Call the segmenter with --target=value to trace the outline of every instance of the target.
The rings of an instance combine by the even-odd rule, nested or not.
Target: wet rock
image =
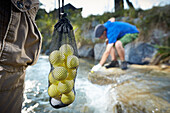
[[[116,77],[120,76],[121,75],[125,74],[126,71],[122,70],[119,68],[113,68],[107,69],[104,67],[102,67],[99,71],[92,73],[90,72],[88,76],[88,78],[92,83],[100,85],[105,85],[109,84],[116,83]]]
[[[135,77],[139,77],[140,75],[151,76],[157,76],[155,77],[161,76],[168,77],[170,74],[170,66],[166,66],[166,68],[161,68],[161,66],[147,65],[128,65],[128,69],[127,70],[123,70],[119,68],[111,68],[107,69],[104,67],[102,67],[99,71],[91,73],[92,72],[89,72],[88,77],[89,81],[90,81],[95,84],[102,85],[106,85],[115,83],[119,83],[128,79]],[[122,77],[126,77],[124,78],[122,80]]]
[[[83,46],[78,49],[78,53],[80,57],[87,57],[85,58],[90,57],[94,57],[94,51],[92,46],[89,45],[85,45]]]
[[[170,103],[169,105],[170,100],[168,91],[169,93],[170,82],[169,84],[170,76],[170,66],[166,66],[166,68],[161,68],[161,66],[147,65],[129,65],[127,70],[122,70],[118,68],[114,68],[106,69],[103,67],[97,72],[93,73],[89,73],[88,79],[93,83],[100,85],[105,85],[109,84],[109,91],[105,92],[109,99],[106,107],[109,112],[118,113],[123,113],[121,112],[130,113],[152,113],[150,112],[159,113],[168,113],[170,110]]]
[[[170,105],[167,101],[162,98],[158,97],[160,96],[155,96],[155,94],[153,93],[159,92],[160,94],[160,91],[158,90],[148,88],[147,84],[142,86],[145,88],[138,87],[140,86],[134,82],[128,83],[130,82],[128,82],[121,85],[116,86],[118,87],[113,87],[113,89],[111,89],[109,93],[110,93],[110,97],[112,98],[112,102],[115,102],[115,100],[113,96],[112,96],[116,91],[116,99],[117,103],[114,106],[116,111],[121,111],[129,113],[140,113],[138,112],[149,113],[153,112],[156,113],[168,113],[168,112],[170,109]],[[143,81],[141,82],[145,82],[147,81]]]

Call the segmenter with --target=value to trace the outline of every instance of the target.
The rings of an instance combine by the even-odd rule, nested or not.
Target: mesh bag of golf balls
[[[55,26],[52,41],[50,48],[51,51],[49,57],[49,61],[51,65],[51,69],[49,74],[48,77],[49,83],[48,92],[50,104],[55,108],[59,108],[67,106],[71,104],[75,99],[75,95],[76,95],[74,87],[77,71],[78,65],[79,67],[79,62],[77,48],[73,30],[72,26],[67,18],[63,18],[59,20]]]

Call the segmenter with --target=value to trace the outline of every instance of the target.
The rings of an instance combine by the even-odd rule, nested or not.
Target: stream
[[[158,76],[152,77],[146,76],[146,77],[139,75],[135,79],[131,79],[131,75],[125,77],[123,76],[116,79],[119,83],[108,85],[102,85],[92,84],[88,79],[88,75],[90,70],[95,62],[89,59],[80,59],[80,64],[78,69],[77,74],[75,85],[76,96],[75,100],[72,104],[67,107],[56,109],[52,108],[48,101],[49,97],[47,92],[48,88],[48,76],[50,69],[50,65],[48,60],[48,56],[41,55],[37,63],[33,66],[28,67],[26,73],[25,83],[24,100],[22,109],[22,113],[115,113],[129,113],[135,112],[135,108],[137,113],[140,112],[140,113],[147,112],[147,110],[143,109],[143,104],[146,104],[146,100],[154,98],[153,100],[156,98],[159,102],[165,106],[161,112],[168,113],[170,105],[170,78],[168,77],[163,78]],[[134,93],[132,89],[141,87],[146,87],[142,90],[139,90],[139,94],[142,94],[142,98],[138,98],[134,101],[127,101],[127,98],[121,97],[122,95],[116,93],[122,93],[122,94],[126,93],[130,91],[131,92],[127,94],[128,100],[130,100],[128,96],[132,93]],[[161,108],[155,107],[156,108],[151,108],[153,113],[157,113]],[[148,89],[151,89],[156,97],[152,97],[153,96],[148,97],[151,93],[147,92]],[[140,99],[142,99],[145,98],[139,105],[134,103]],[[160,101],[157,97],[158,97],[165,101]],[[127,87],[131,89],[132,90],[127,90],[126,86]],[[157,91],[154,90],[159,90],[159,94]],[[135,96],[137,94],[134,94],[134,98]],[[152,104],[157,104],[156,102]],[[142,81],[140,80],[142,77]],[[135,86],[136,87],[130,87]],[[133,108],[133,110],[130,109]],[[155,84],[157,85],[152,85]],[[156,101],[151,101],[154,102]]]

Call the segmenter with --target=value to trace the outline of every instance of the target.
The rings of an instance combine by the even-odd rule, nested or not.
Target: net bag
[[[49,61],[51,65],[51,69],[49,74],[48,77],[49,84],[48,89],[49,101],[52,107],[57,108],[59,108],[67,106],[71,104],[75,99],[76,91],[75,93],[75,88],[74,86],[77,73],[77,69],[79,65],[78,53],[75,39],[72,25],[71,25],[69,20],[67,19],[65,13],[60,20],[56,23],[53,35],[51,46],[51,50],[52,50],[49,56]]]

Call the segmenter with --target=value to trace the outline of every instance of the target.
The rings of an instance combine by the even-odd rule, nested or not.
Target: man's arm
[[[105,40],[106,46],[108,43],[108,39]]]
[[[99,64],[102,66],[104,64],[108,57],[110,53],[111,49],[112,48],[114,43],[110,44],[108,44],[104,53],[103,54],[102,59],[101,59]]]

